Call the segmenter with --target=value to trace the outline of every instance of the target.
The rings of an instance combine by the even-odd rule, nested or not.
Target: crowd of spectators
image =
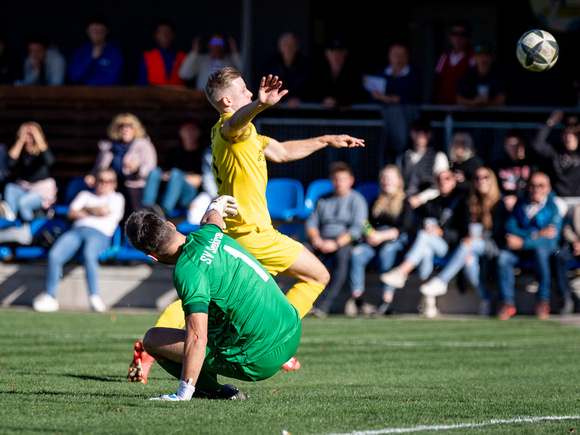
[[[474,106],[481,107],[509,104],[510,99],[506,67],[497,59],[494,48],[486,41],[472,41],[471,23],[457,20],[448,25],[446,47],[433,66],[421,64],[415,59],[407,42],[395,41],[378,48],[376,57],[365,56],[347,37],[329,35],[325,43],[310,48],[310,53],[306,54],[296,33],[286,32],[279,35],[277,47],[273,52],[255,54],[255,73],[260,76],[269,74],[278,75],[291,93],[285,104],[295,108],[301,102],[319,103],[327,107],[344,108],[354,104],[379,103],[394,121],[389,127],[391,148],[400,151],[405,142],[405,131],[419,114],[408,107],[422,103]],[[70,55],[64,55],[49,34],[33,32],[26,35],[26,53],[18,53],[10,47],[9,34],[0,30],[0,84],[29,85],[66,85],[107,86],[128,85],[151,86],[175,86],[204,90],[207,78],[212,71],[231,65],[244,75],[242,51],[231,35],[215,32],[205,37],[196,34],[189,47],[180,48],[175,43],[178,30],[170,20],[160,19],[155,26],[150,48],[140,53],[138,65],[133,66],[133,53],[125,53],[109,37],[109,20],[100,14],[87,18],[85,43],[80,42]],[[429,83],[425,83],[424,67],[432,71]],[[568,104],[573,95],[566,95],[562,101]],[[570,93],[575,92],[570,82]]]
[[[382,315],[389,312],[396,289],[404,288],[410,273],[418,273],[424,297],[421,310],[426,316],[437,316],[436,297],[445,293],[449,282],[461,271],[480,296],[480,314],[487,315],[494,312],[486,278],[494,268],[502,300],[496,312],[504,320],[516,314],[513,269],[526,259],[534,263],[538,281],[536,314],[543,319],[549,314],[551,264],[562,301],[561,313],[574,311],[574,295],[566,272],[569,262],[580,255],[580,161],[578,120],[555,110],[530,142],[517,130],[508,131],[504,139],[504,156],[492,164],[477,154],[478,147],[468,132],[456,131],[446,151],[435,143],[429,121],[421,118],[414,105],[422,102],[422,77],[405,43],[390,44],[381,68],[363,72],[353,59],[352,48],[342,39],[330,39],[318,59],[303,54],[298,37],[290,32],[279,36],[277,51],[265,57],[259,73],[278,75],[290,91],[286,104],[296,108],[303,102],[317,102],[329,108],[344,108],[356,103],[377,102],[383,109],[391,162],[378,173],[379,195],[369,202],[353,188],[357,184],[350,166],[336,161],[329,172],[335,191],[319,200],[305,224],[306,245],[331,267],[331,281],[313,310],[319,317],[328,315],[343,285],[348,281],[355,304],[361,309],[365,286],[365,268],[378,256],[382,296],[374,314]],[[124,210],[119,223],[132,212],[147,208],[166,218],[182,212],[193,225],[217,193],[211,167],[211,149],[201,146],[199,126],[194,122],[185,123],[177,133],[183,145],[168,154],[165,167],[159,166],[156,147],[138,117],[124,112],[112,119],[91,172],[84,177],[85,187],[94,193],[87,203],[102,203],[101,196],[117,197],[98,183],[108,183],[102,175],[114,175],[115,188],[122,197]],[[45,34],[30,34],[27,40],[27,55],[22,59],[7,47],[8,35],[0,31],[0,83],[7,85],[61,85],[114,86],[123,84],[124,54],[108,39],[109,23],[104,16],[91,16],[86,25],[87,41],[67,60]],[[0,149],[0,180],[2,184],[0,214],[8,223],[0,232],[0,242],[33,243],[29,223],[40,214],[49,215],[57,197],[57,183],[49,174],[54,159],[40,125],[30,122],[22,124],[13,146]],[[504,74],[494,60],[493,48],[488,43],[470,44],[470,24],[456,21],[449,28],[449,49],[442,53],[434,69],[431,101],[438,104],[456,104],[479,107],[503,105],[509,101]],[[174,46],[176,28],[170,21],[158,21],[153,35],[154,47],[142,53],[136,84],[143,86],[179,86],[204,90],[207,76],[217,68],[231,65],[242,72],[242,56],[233,37],[214,32],[203,47],[201,37],[195,37],[188,53]],[[54,298],[62,265],[80,249],[81,229],[67,235],[80,244],[74,250],[71,243],[57,263],[53,255],[45,294]],[[89,287],[96,311],[104,310],[95,287],[95,257],[85,255]],[[78,217],[71,210],[70,221],[90,222],[85,232],[100,231],[92,212],[97,208],[86,205]],[[112,236],[110,225],[102,233],[98,251],[105,249]],[[552,128],[564,126],[556,144]],[[439,270],[436,259],[445,259],[446,266]],[[64,250],[62,243],[51,248]]]
[[[504,321],[516,314],[516,268],[527,268],[535,274],[536,282],[529,287],[535,290],[535,313],[539,319],[548,318],[551,308],[551,287],[555,287],[559,296],[557,309],[560,314],[569,314],[580,308],[577,294],[578,280],[571,281],[566,272],[579,260],[580,173],[579,126],[576,118],[567,118],[558,142],[548,143],[549,130],[564,120],[563,114],[555,110],[528,145],[519,131],[507,131],[504,140],[505,155],[494,168],[477,155],[472,136],[463,130],[455,133],[448,153],[438,156],[442,163],[436,164],[437,156],[429,147],[431,133],[428,122],[416,122],[410,130],[411,148],[399,154],[396,164],[384,167],[378,175],[379,195],[367,202],[365,213],[361,211],[360,201],[368,201],[353,193],[354,180],[347,164],[333,163],[330,177],[335,189],[317,202],[313,214],[304,223],[310,248],[326,260],[331,256],[331,281],[341,287],[348,275],[352,300],[363,313],[367,266],[376,258],[383,298],[375,304],[374,316],[389,313],[395,290],[404,288],[410,275],[416,272],[422,299],[419,309],[427,318],[439,315],[436,298],[445,294],[452,279],[458,277],[458,287],[464,287],[466,282],[478,293],[480,303],[479,312],[483,317],[494,313]],[[332,291],[321,296],[312,312],[320,318],[327,315],[340,289],[329,286]],[[491,281],[498,290],[495,300],[489,288]],[[336,174],[338,167],[344,172],[342,186]]]

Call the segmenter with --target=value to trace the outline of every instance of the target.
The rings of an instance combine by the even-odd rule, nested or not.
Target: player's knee
[[[150,328],[146,333],[143,339],[142,343],[145,350],[150,354],[154,354],[156,350],[158,341],[157,334],[159,328]]]
[[[330,278],[330,274],[327,268],[323,266],[320,268],[320,272],[317,274],[316,281],[325,286],[329,284]]]

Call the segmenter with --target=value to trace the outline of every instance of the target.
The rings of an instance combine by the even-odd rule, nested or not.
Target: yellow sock
[[[314,302],[324,289],[326,285],[316,282],[297,282],[285,295],[290,302],[298,311],[301,319],[310,311]]]
[[[158,319],[154,327],[161,327],[179,329],[183,329],[185,326],[185,319],[184,312],[182,307],[181,300],[177,300],[171,304],[166,308]]]

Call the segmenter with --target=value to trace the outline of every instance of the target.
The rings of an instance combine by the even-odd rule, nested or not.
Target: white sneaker
[[[422,313],[425,317],[430,318],[434,318],[438,316],[439,315],[439,311],[436,306],[436,301],[435,297],[431,296],[425,296],[424,298],[423,305],[423,309]]]
[[[6,201],[0,201],[0,217],[4,217],[6,220],[10,221],[14,221],[16,220],[16,216],[15,214]]]
[[[405,285],[407,277],[397,268],[394,268],[388,272],[381,274],[379,278],[385,284],[393,287],[399,289],[403,288]]]
[[[59,310],[59,306],[58,302],[56,298],[46,293],[43,293],[33,300],[33,310],[40,312],[54,312]]]
[[[90,303],[93,311],[99,312],[103,312],[106,311],[106,307],[99,295],[90,295],[89,298]]]
[[[440,296],[446,294],[448,285],[438,277],[434,277],[423,285],[421,285],[419,289],[422,294],[426,296]]]

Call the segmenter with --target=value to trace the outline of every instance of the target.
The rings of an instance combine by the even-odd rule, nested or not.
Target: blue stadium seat
[[[38,236],[44,231],[54,232],[56,230],[62,234],[71,227],[70,226],[67,220],[59,218],[50,218],[42,217],[33,220],[30,224],[30,228],[34,241],[34,238]],[[13,249],[14,259],[21,260],[27,260],[42,259],[47,258],[48,250],[41,246],[32,245],[28,246],[18,246]]]
[[[369,206],[373,200],[378,196],[380,190],[378,182],[364,182],[357,186],[356,190],[364,196]]]
[[[130,243],[127,238],[123,236],[120,245],[112,257],[109,257],[113,260],[119,262],[153,262],[155,261],[142,252],[134,248]]]
[[[266,198],[271,218],[286,221],[290,221],[299,214],[303,207],[304,201],[304,190],[302,184],[299,180],[291,178],[275,178],[268,181],[266,192]]]
[[[312,212],[314,208],[316,202],[318,198],[333,191],[333,186],[331,181],[327,178],[323,179],[318,179],[311,182],[306,188],[304,204],[303,208],[297,216],[298,219],[304,220],[308,218]]]
[[[189,235],[188,234],[197,230],[200,228],[198,224],[192,224],[185,220],[176,225],[176,227],[177,231],[185,235]]]
[[[92,190],[85,183],[83,175],[78,177],[75,177],[68,181],[66,185],[65,192],[61,202],[53,206],[54,211],[56,216],[66,216],[68,212],[70,204],[74,198],[80,191],[85,190]]]

